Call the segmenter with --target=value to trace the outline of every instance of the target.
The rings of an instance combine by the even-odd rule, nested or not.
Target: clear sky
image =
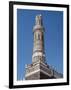
[[[40,10],[30,10],[22,9],[18,9],[17,12],[17,79],[20,80],[24,79],[25,77],[24,78],[25,74],[25,64],[30,64],[32,63],[32,59],[33,43],[33,27],[35,24],[35,16],[39,14],[41,14],[43,19],[43,24],[45,29],[44,38],[45,39],[44,42],[45,46],[46,62],[50,65],[54,67],[58,72],[63,73],[63,11],[50,11],[44,10],[46,11]]]

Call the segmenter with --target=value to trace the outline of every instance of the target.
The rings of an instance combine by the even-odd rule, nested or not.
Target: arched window
[[[40,34],[38,32],[38,40],[40,40]]]

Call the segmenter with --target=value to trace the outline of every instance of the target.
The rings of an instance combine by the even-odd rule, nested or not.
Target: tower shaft
[[[45,58],[44,47],[44,30],[42,22],[42,18],[40,14],[39,16],[36,16],[35,23],[36,21],[34,28],[33,26],[34,39],[33,53],[32,58],[32,62],[34,63],[41,62],[45,62]]]

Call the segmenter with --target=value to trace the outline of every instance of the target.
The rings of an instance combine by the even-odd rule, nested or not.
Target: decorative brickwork
[[[26,69],[25,75],[25,79],[27,80],[31,80],[44,79],[60,78],[64,77],[63,76],[63,75],[57,72],[50,67],[46,62],[45,54],[44,45],[44,29],[42,20],[42,16],[41,15],[37,15],[35,19],[35,26],[33,28],[34,39],[34,43],[33,46],[34,44],[33,49],[32,60],[32,64],[26,65],[25,69]]]

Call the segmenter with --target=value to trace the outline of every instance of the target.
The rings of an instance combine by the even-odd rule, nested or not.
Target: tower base
[[[63,77],[62,74],[61,74],[50,68],[50,66],[44,63],[36,63],[38,64],[33,64],[27,65],[26,70],[25,79],[28,80],[32,80],[45,79],[49,79],[58,78],[62,78]]]
[[[46,79],[51,79],[56,77],[51,77],[47,75],[43,74],[45,73],[40,72],[36,72],[36,73],[26,77],[25,79],[28,80],[33,80]]]

